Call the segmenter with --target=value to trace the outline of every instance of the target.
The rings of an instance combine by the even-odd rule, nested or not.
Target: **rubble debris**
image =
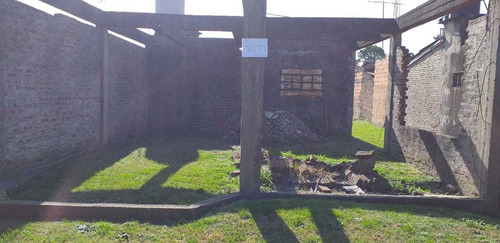
[[[451,184],[445,184],[442,189],[449,195],[455,195],[459,193],[458,189],[454,186]]]
[[[271,169],[274,183],[283,187],[287,184],[305,186],[311,188],[313,192],[324,190],[326,192],[333,189],[344,191],[351,190],[347,193],[354,193],[361,194],[366,192],[375,193],[386,193],[393,190],[388,181],[373,170],[375,162],[373,155],[374,151],[365,151],[363,152],[358,152],[358,158],[355,162],[345,163],[333,166],[329,165],[324,162],[319,161],[312,155],[304,161],[291,158],[283,157],[271,158]],[[356,186],[360,190],[353,188],[348,186]]]
[[[321,185],[318,185],[317,189],[319,192],[326,193],[332,193],[332,191],[329,187]]]
[[[344,186],[343,185],[342,190],[345,192],[349,194],[365,194],[365,192],[360,188],[356,185],[353,186]]]
[[[350,166],[349,170],[350,170],[355,173],[366,173],[372,171],[373,171],[375,164],[374,151],[358,151],[355,156],[357,160]]]
[[[280,111],[272,112],[268,111],[264,113],[263,120],[263,134],[262,141],[264,145],[284,145],[302,142],[319,142],[319,136],[311,130],[308,126],[295,116],[289,112],[285,111]],[[230,118],[222,128],[224,132],[224,137],[233,140],[239,140],[240,132],[240,117],[238,115]]]

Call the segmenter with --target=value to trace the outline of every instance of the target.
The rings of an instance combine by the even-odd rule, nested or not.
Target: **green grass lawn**
[[[109,202],[157,204],[189,204],[229,193],[239,191],[239,178],[232,178],[229,174],[236,169],[232,157],[231,144],[218,139],[190,136],[177,137],[157,138],[141,143],[122,145],[115,145],[91,152],[84,156],[64,164],[59,165],[35,178],[17,190],[8,193],[11,199],[83,202]]]
[[[236,161],[231,158],[233,144],[216,137],[182,136],[171,136],[123,145],[113,145],[94,151],[67,163],[61,164],[42,174],[16,190],[9,192],[10,198],[20,200],[110,203],[177,204],[188,204],[238,191],[239,187],[239,178],[230,176],[231,172],[237,169],[234,165]],[[312,154],[322,161],[333,164],[354,160],[355,153],[360,150],[375,150],[377,161],[375,169],[390,182],[391,186],[401,190],[405,189],[411,192],[430,192],[429,183],[436,181],[433,177],[418,170],[412,165],[391,160],[386,157],[380,147],[369,143],[375,141],[381,130],[368,123],[356,121],[353,126],[357,138],[340,136],[324,139],[319,143],[310,143],[266,148],[272,156],[287,156],[304,160]],[[272,190],[272,186],[265,185],[264,190]]]
[[[406,205],[365,204],[326,200],[266,200],[264,201],[243,201],[223,208],[201,219],[190,222],[167,222],[155,225],[132,222],[117,224],[106,222],[88,222],[78,221],[42,222],[0,221],[0,242],[104,242],[119,241],[142,242],[372,242],[376,241],[389,242],[500,242],[500,220],[452,210]]]
[[[367,121],[358,120],[354,121],[353,120],[352,129],[352,136],[375,146],[381,149],[385,148],[384,147],[384,129],[378,127]]]

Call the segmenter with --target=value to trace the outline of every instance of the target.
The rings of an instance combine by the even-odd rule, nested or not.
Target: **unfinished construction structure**
[[[479,41],[483,55],[480,59],[466,60],[446,70],[443,103],[448,105],[441,115],[440,131],[443,136],[406,126],[408,97],[406,51],[401,46],[401,33],[444,15],[478,6],[479,0],[431,0],[397,19],[329,18],[266,18],[266,0],[243,0],[244,17],[218,16],[193,16],[165,13],[138,13],[106,12],[79,0],[41,0],[46,3],[95,24],[95,28],[61,15],[49,16],[14,0],[0,0],[0,179],[5,180],[20,176],[82,152],[152,131],[166,131],[195,130],[203,132],[217,132],[230,114],[241,114],[241,162],[240,195],[247,196],[258,194],[260,189],[260,165],[263,110],[286,110],[295,114],[319,132],[350,134],[351,130],[356,50],[388,38],[392,40],[388,65],[390,82],[387,98],[385,148],[391,155],[400,156],[412,163],[436,164],[450,170],[447,175],[459,178],[462,171],[455,169],[454,164],[462,163],[469,172],[476,168],[478,173],[457,182],[466,194],[478,194],[481,200],[467,202],[468,209],[486,212],[497,212],[500,208],[500,152],[498,143],[500,138],[500,86],[496,86],[499,49],[498,50],[500,1],[492,0],[488,17],[482,17],[487,24],[483,33],[488,41]],[[268,38],[268,58],[241,58],[241,39]],[[462,67],[463,97],[470,95],[470,100],[462,100],[462,107],[468,106],[467,113],[457,111],[453,82]],[[197,31],[233,31],[234,40],[208,39],[197,38]],[[457,60],[463,42],[453,39],[444,56],[452,62]],[[130,44],[109,34],[108,29],[144,44],[145,48]],[[477,95],[478,79],[467,69],[487,71]],[[157,34],[149,36],[136,28],[153,28]],[[461,148],[471,149],[475,152],[465,155]],[[439,204],[434,197],[427,204]],[[449,28],[464,29],[462,25]],[[481,116],[472,116],[477,111]],[[469,134],[463,139],[464,131]]]

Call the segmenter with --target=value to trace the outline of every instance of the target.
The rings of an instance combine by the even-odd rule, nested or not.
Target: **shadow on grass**
[[[244,214],[240,214],[242,210],[248,211],[266,242],[299,242],[298,237],[315,232],[301,231],[302,223],[312,222],[317,233],[323,242],[348,242],[356,239],[349,239],[346,233],[345,227],[354,222],[356,218],[368,220],[371,216],[381,219],[381,223],[392,223],[402,227],[406,224],[411,223],[411,216],[422,216],[438,219],[450,219],[484,226],[486,224],[500,227],[500,219],[493,218],[449,209],[409,205],[375,204],[360,203],[323,199],[293,199],[289,200],[277,199],[264,199],[260,200],[244,200],[224,207],[210,213],[204,218],[211,218],[209,222],[225,222],[229,217],[231,221],[226,226],[232,229],[239,229],[241,234],[245,234],[245,229],[240,228],[238,220],[245,221],[249,218]],[[21,221],[0,221],[0,234],[8,233],[10,229],[20,229],[29,222]],[[180,227],[199,221],[197,220],[178,222],[167,221],[159,222],[151,222],[155,225],[174,227]],[[448,221],[441,223],[425,221],[438,227],[450,228],[453,223]],[[204,224],[196,224],[187,226],[193,230],[205,230]],[[363,227],[356,229],[358,235],[363,233]],[[236,219],[225,214],[233,214],[240,215]],[[381,217],[373,214],[384,213]],[[288,212],[297,209],[301,211],[295,212]],[[302,210],[307,210],[304,215]]]
[[[148,140],[129,144],[111,145],[89,153],[68,163],[61,164],[31,180],[21,187],[8,193],[11,199],[20,200],[50,201],[103,203],[142,203],[151,204],[155,203],[170,204],[188,204],[222,195],[208,193],[202,189],[186,189],[172,188],[164,184],[168,179],[183,167],[195,161],[199,158],[198,150],[228,150],[232,148],[229,142],[218,139],[196,136],[154,137]],[[166,165],[167,167],[158,171],[137,189],[106,189],[102,190],[98,188],[78,190],[74,190],[95,177],[99,173],[113,166],[139,148],[145,148],[145,157],[159,165]]]
[[[350,136],[340,135],[337,136],[324,138],[320,143],[308,143],[283,146],[268,146],[267,148],[271,157],[282,156],[283,152],[289,151],[300,156],[307,156],[312,154],[317,155],[322,155],[331,158],[341,160],[341,159],[354,160],[356,152],[361,151],[367,151],[374,150],[376,160],[381,161],[391,161],[382,149],[364,141]]]
[[[266,200],[259,200],[241,201],[218,212],[236,212],[242,208],[247,208],[251,213],[258,227],[266,242],[298,242],[297,237],[288,226],[292,222],[287,222],[276,213],[281,210],[307,209],[311,214],[311,220],[315,225],[320,236],[323,242],[351,242],[345,233],[343,224],[338,220],[334,213],[335,210],[354,210],[358,213],[363,213],[370,214],[369,212],[357,212],[360,210],[378,211],[386,213],[397,213],[415,215],[435,218],[450,219],[459,221],[476,220],[481,224],[488,224],[500,227],[500,219],[493,218],[460,211],[455,211],[448,209],[421,206],[407,205],[373,204],[317,199],[310,200],[300,199],[285,200],[275,199],[270,199]],[[405,223],[406,215],[399,215],[401,223]]]

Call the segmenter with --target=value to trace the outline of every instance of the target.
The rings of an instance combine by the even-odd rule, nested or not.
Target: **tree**
[[[374,62],[378,60],[386,57],[386,55],[384,51],[381,47],[373,45],[371,46],[369,46],[363,49],[358,52],[358,62]]]

